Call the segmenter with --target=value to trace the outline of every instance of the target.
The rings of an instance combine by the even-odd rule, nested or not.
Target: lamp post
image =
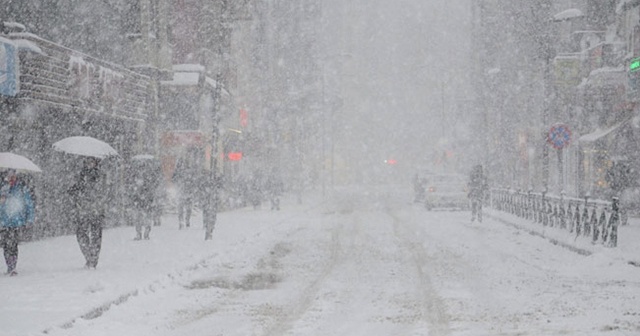
[[[219,197],[220,179],[217,171],[218,167],[219,141],[219,128],[221,108],[220,108],[223,85],[225,81],[224,71],[228,69],[228,54],[230,47],[230,28],[225,27],[230,19],[230,10],[228,1],[222,1],[218,17],[220,30],[219,34],[220,38],[218,42],[218,54],[213,53],[216,57],[220,61],[215,70],[216,75],[215,79],[216,83],[214,91],[213,106],[211,113],[212,122],[210,144],[211,149],[210,160],[210,169],[205,184],[205,190],[207,190],[207,195],[203,211],[203,222],[205,229],[205,240],[211,240],[213,230],[217,220],[217,214],[219,203]],[[211,52],[207,49],[201,49],[201,52],[206,51]]]
[[[216,77],[216,86],[214,96],[214,104],[217,108],[212,111],[212,124],[210,144],[211,148],[210,161],[210,166],[209,175],[207,181],[208,196],[205,205],[203,216],[203,220],[205,228],[205,240],[212,240],[212,233],[217,220],[217,214],[219,202],[219,194],[220,180],[217,174],[219,148],[218,147],[219,137],[220,107],[219,107],[222,88],[221,79],[222,81],[222,74],[218,73]]]

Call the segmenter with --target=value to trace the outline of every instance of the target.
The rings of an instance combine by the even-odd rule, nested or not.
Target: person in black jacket
[[[91,157],[85,159],[82,169],[75,183],[68,191],[74,209],[73,214],[73,221],[76,228],[76,234],[80,249],[86,260],[85,268],[96,268],[98,261],[101,248],[102,236],[102,232],[105,220],[105,214],[106,210],[105,205],[107,200],[103,177],[99,170],[99,160]]]
[[[178,211],[179,229],[190,226],[190,222],[194,200],[198,190],[199,176],[197,157],[197,151],[189,150],[186,155],[178,161],[172,178],[177,188],[178,198]]]
[[[468,184],[468,197],[471,203],[471,214],[472,216],[471,221],[473,222],[477,218],[479,222],[482,222],[482,205],[485,195],[487,188],[487,184],[486,179],[483,173],[483,169],[482,165],[476,165],[472,170]]]
[[[156,212],[158,212],[158,192],[161,182],[161,169],[154,159],[141,159],[132,164],[130,184],[130,200],[133,212],[133,219],[136,232],[136,236],[133,240],[149,239],[152,224],[157,219]]]

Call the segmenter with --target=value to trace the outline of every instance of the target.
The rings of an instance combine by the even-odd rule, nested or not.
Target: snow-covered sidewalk
[[[282,200],[282,211],[269,211],[266,205],[259,211],[246,208],[219,214],[213,240],[205,241],[201,218],[198,212],[190,229],[179,230],[175,214],[164,215],[162,226],[153,228],[150,241],[134,241],[135,232],[133,226],[105,230],[100,262],[96,270],[83,269],[84,262],[74,235],[27,243],[20,245],[19,275],[15,277],[0,276],[0,336],[40,335],[48,331],[53,334],[64,335],[67,327],[78,326],[103,313],[119,303],[130,301],[134,297],[157,292],[193,277],[203,270],[235,270],[253,267],[263,253],[268,253],[275,241],[289,236],[291,231],[323,214],[321,197],[307,196],[304,205],[300,205],[292,198]],[[631,219],[630,225],[619,228],[618,248],[609,248],[598,244],[594,245],[585,237],[580,237],[561,229],[544,227],[501,212],[485,209],[487,215],[507,225],[547,238],[550,247],[552,242],[574,249],[587,251],[598,260],[597,265],[616,264],[640,261],[640,219]],[[495,239],[489,245],[498,246],[504,235],[490,233],[502,231],[503,226],[493,221],[486,221],[493,231],[478,230],[481,226],[473,225],[466,236],[485,239],[489,235]],[[355,206],[355,196],[344,201],[333,199],[338,214]],[[443,220],[464,225],[465,213],[438,214]],[[454,225],[435,226],[430,229],[448,230],[460,229]],[[417,211],[416,223],[427,226]],[[476,245],[477,241],[471,240],[460,246]],[[435,215],[425,211],[426,219]],[[558,251],[553,247],[548,251]]]
[[[196,212],[190,228],[179,231],[176,214],[164,215],[161,227],[152,227],[151,240],[134,241],[135,231],[132,226],[104,230],[102,251],[97,269],[89,270],[83,267],[85,263],[74,235],[65,236],[21,244],[18,267],[19,275],[15,277],[0,275],[0,336],[38,335],[52,328],[59,328],[72,325],[77,319],[98,316],[112,305],[123,302],[143,291],[152,291],[156,288],[198,269],[205,260],[212,260],[224,264],[225,256],[243,254],[242,247],[248,244],[263,244],[260,235],[266,230],[276,230],[279,222],[306,209],[301,205],[297,205],[295,201],[283,200],[283,207],[287,207],[287,211],[271,212],[269,216],[264,215],[268,208],[258,211],[248,208],[219,214],[213,240],[205,241],[201,214]]]
[[[508,213],[485,207],[484,211],[490,217],[533,234],[543,237],[551,243],[565,247],[582,254],[594,254],[635,265],[640,267],[640,218],[629,218],[629,224],[618,228],[618,238],[617,247],[614,248],[605,246],[600,243],[595,244],[591,242],[590,237],[582,236],[576,236],[575,232],[570,232],[566,229],[544,226]]]

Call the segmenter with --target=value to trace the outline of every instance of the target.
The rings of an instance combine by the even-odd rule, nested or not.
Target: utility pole
[[[219,194],[221,178],[218,174],[218,167],[219,141],[220,135],[219,126],[221,119],[221,105],[223,89],[227,84],[229,79],[228,76],[230,64],[229,57],[231,50],[231,35],[233,30],[230,26],[236,21],[251,20],[250,14],[248,14],[250,2],[246,0],[235,2],[228,0],[220,0],[218,9],[214,24],[217,24],[215,33],[217,37],[214,42],[216,46],[217,57],[219,64],[216,65],[215,79],[216,83],[213,100],[213,108],[211,112],[212,124],[210,143],[211,150],[210,161],[210,169],[206,181],[207,199],[205,203],[205,211],[203,211],[203,221],[205,228],[205,240],[211,240],[213,231],[217,220],[217,213],[219,205]],[[236,4],[232,9],[232,4]],[[245,10],[248,12],[239,12]]]
[[[489,117],[490,109],[487,103],[488,96],[487,91],[487,83],[488,85],[487,75],[488,67],[486,46],[487,40],[486,36],[487,30],[485,25],[486,15],[485,4],[483,0],[471,2],[472,18],[472,33],[471,35],[473,50],[477,50],[473,55],[474,64],[477,64],[473,69],[473,75],[476,81],[475,86],[476,99],[479,103],[479,113],[481,114],[482,126],[481,138],[475,140],[479,140],[482,148],[480,161],[485,168],[489,168],[491,164],[490,156],[492,152],[490,148],[490,137],[493,131],[489,122]]]
[[[548,131],[550,124],[550,116],[555,104],[555,94],[552,70],[554,54],[551,22],[550,24],[552,4],[550,0],[544,0],[540,6],[541,12],[537,19],[545,22],[539,22],[540,26],[543,27],[541,40],[539,42],[544,64],[543,76],[544,84],[544,105],[542,113],[542,132],[540,142],[542,146],[542,186],[544,191],[548,193],[549,185],[549,167],[550,163],[549,152],[549,146],[547,143]]]
[[[211,148],[210,163],[210,169],[207,181],[207,188],[208,194],[203,215],[203,219],[205,226],[205,240],[212,240],[212,233],[217,220],[217,214],[219,203],[219,196],[220,180],[217,173],[218,159],[218,154],[219,150],[218,146],[219,140],[219,126],[220,118],[219,113],[220,109],[219,107],[222,90],[222,75],[220,72],[216,77],[216,85],[214,97],[214,105],[216,107],[212,112],[212,118],[213,118],[210,143]]]
[[[443,79],[441,83],[441,107],[442,121],[441,132],[442,130],[441,138],[445,140],[447,125],[446,119],[445,92],[446,81]]]
[[[218,21],[219,37],[217,50],[218,54],[218,60],[222,63],[217,65],[216,70],[216,83],[213,100],[213,107],[211,112],[212,124],[210,143],[211,152],[210,157],[210,168],[206,182],[207,197],[203,211],[203,221],[205,229],[205,240],[211,240],[213,231],[217,220],[217,214],[219,203],[219,197],[220,179],[217,171],[218,167],[219,139],[219,128],[221,108],[220,106],[223,86],[226,81],[223,73],[227,70],[228,64],[227,60],[229,51],[229,46],[230,32],[225,26],[228,22],[229,1],[222,1],[218,17]]]

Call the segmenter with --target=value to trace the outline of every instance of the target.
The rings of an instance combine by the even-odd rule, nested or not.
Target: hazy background
[[[367,167],[375,167],[386,159],[398,160],[397,169],[412,171],[415,167],[434,164],[445,150],[456,156],[464,155],[459,144],[473,131],[468,122],[470,115],[466,110],[472,98],[469,73],[471,59],[470,40],[471,18],[469,2],[460,0],[410,1],[405,0],[395,1],[369,0],[344,1],[328,0],[324,1],[322,39],[328,95],[338,95],[342,103],[334,118],[337,143],[335,151]]]

